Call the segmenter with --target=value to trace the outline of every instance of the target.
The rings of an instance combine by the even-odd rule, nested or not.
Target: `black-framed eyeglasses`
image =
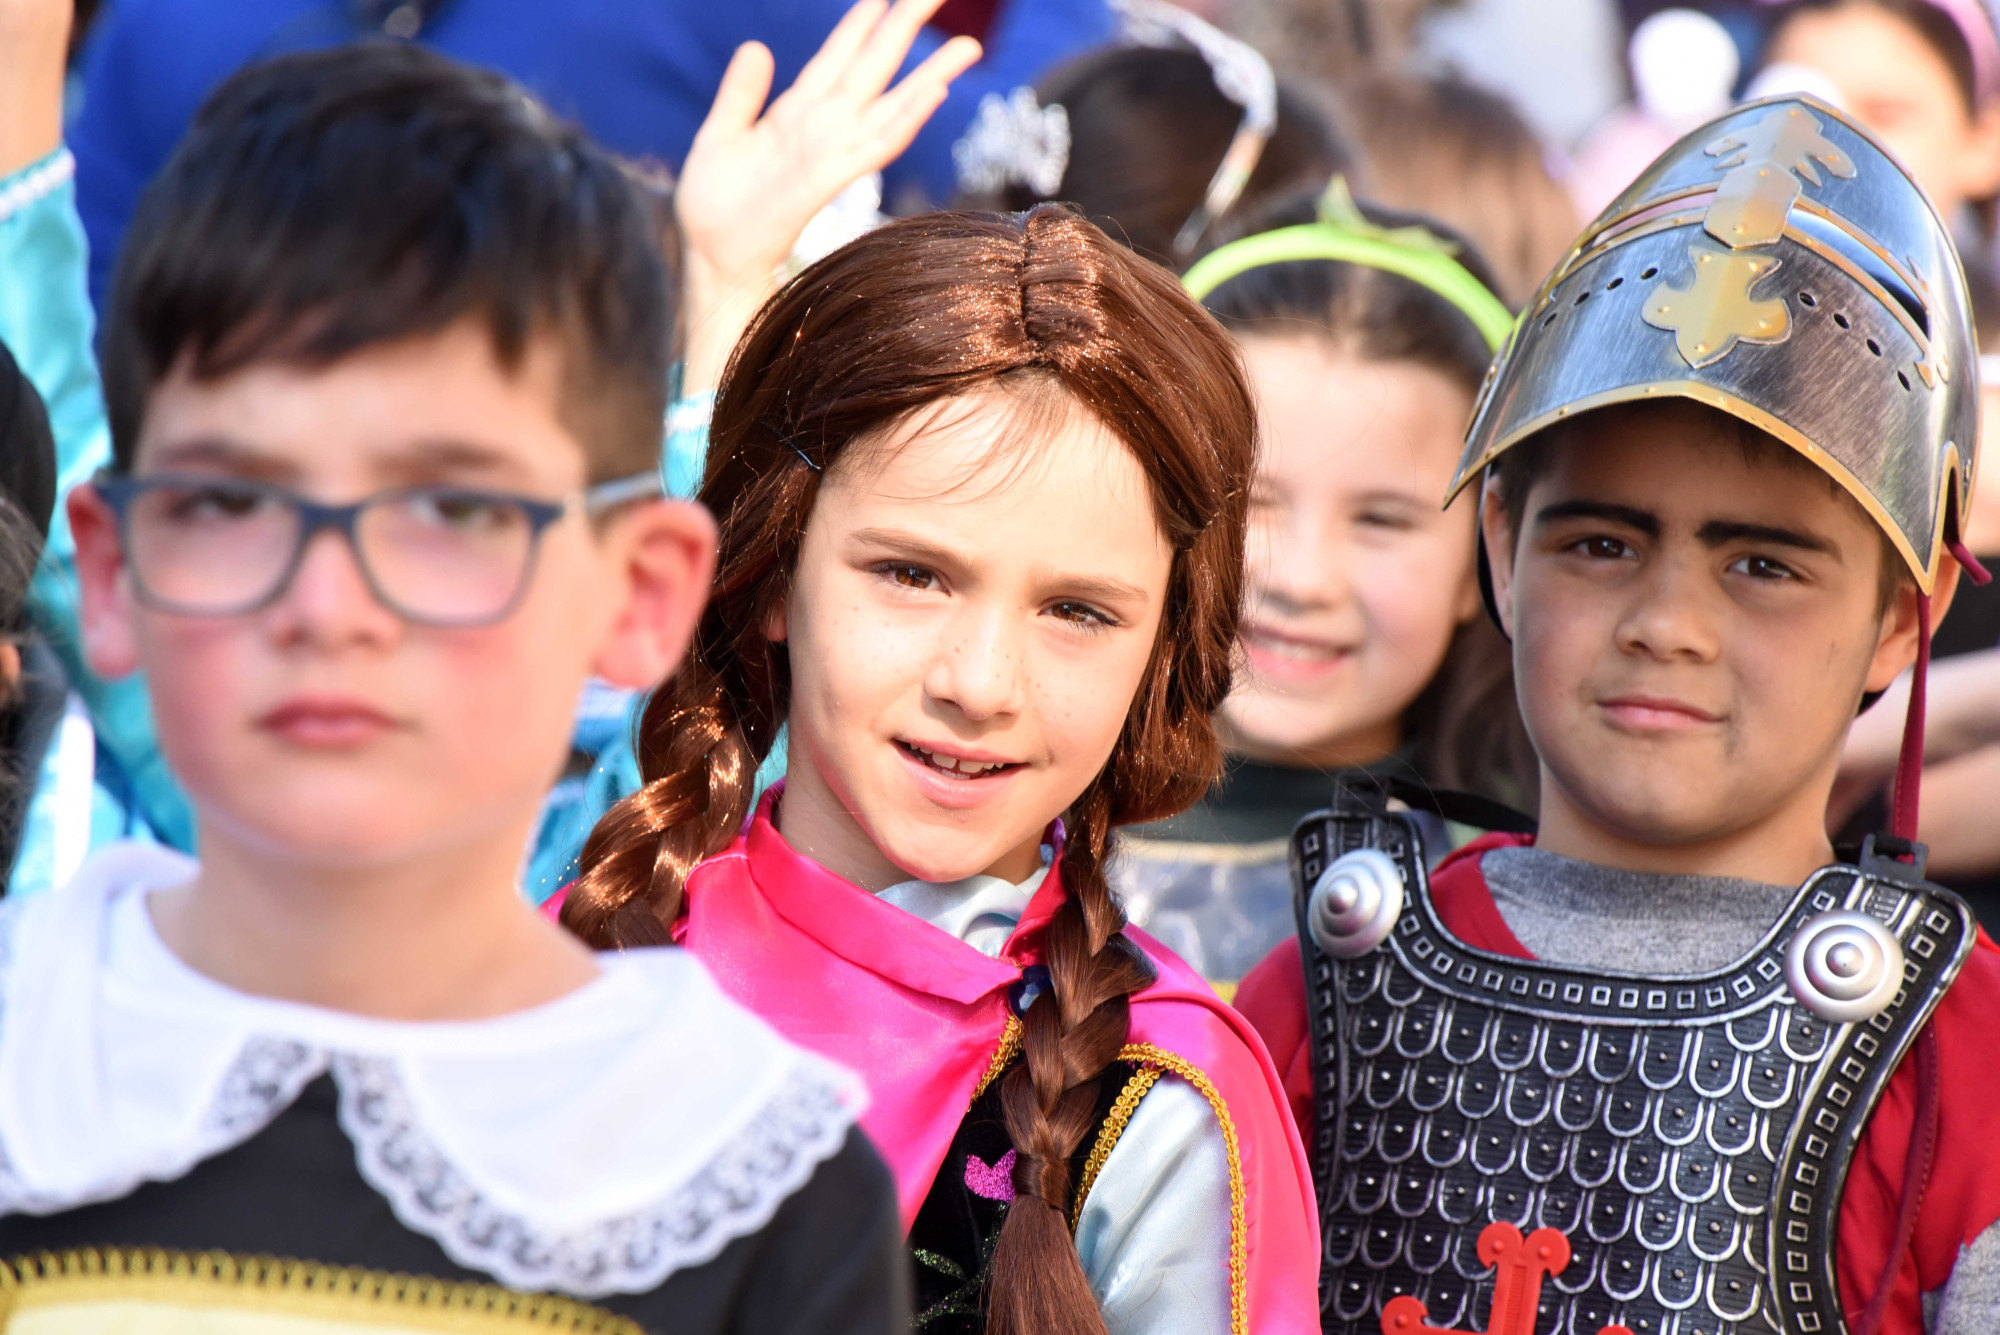
[[[554,500],[454,485],[426,485],[382,491],[345,505],[326,505],[269,482],[210,475],[165,473],[135,476],[99,475],[93,485],[115,515],[137,598],[153,610],[188,616],[221,617],[253,613],[275,602],[289,586],[313,537],[328,530],[342,534],[371,593],[383,606],[409,622],[428,626],[466,628],[492,624],[512,613],[530,581],[543,532],[573,508],[590,515],[664,494],[657,472],[612,480]]]

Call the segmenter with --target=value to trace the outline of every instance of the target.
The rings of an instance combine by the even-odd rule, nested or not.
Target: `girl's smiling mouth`
[[[1252,622],[1241,631],[1240,639],[1249,662],[1262,673],[1275,678],[1304,678],[1322,675],[1346,662],[1354,655],[1352,647],[1332,644],[1323,640],[1284,633],[1260,623]]]
[[[928,747],[898,738],[896,744],[907,756],[931,771],[961,781],[993,777],[1021,768],[1021,764],[986,756],[977,756]]]

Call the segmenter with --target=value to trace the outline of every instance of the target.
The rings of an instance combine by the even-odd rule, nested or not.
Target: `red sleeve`
[[[2000,1218],[2000,1057],[1992,1025],[2000,1010],[2000,949],[1982,932],[1963,971],[1942,1000],[1930,1023],[1938,1048],[1939,1112],[1935,1157],[1924,1188],[1910,1254],[1901,1261],[1881,1335],[1923,1335],[1921,1296],[1947,1282],[1960,1252]],[[1919,1094],[1914,1051],[1899,1066],[1865,1130],[1845,1186],[1839,1219],[1837,1266],[1841,1297],[1850,1325],[1870,1301],[1881,1278],[1894,1238]]]
[[[1312,1076],[1303,964],[1297,939],[1282,942],[1244,977],[1235,995],[1234,1005],[1264,1041],[1279,1074],[1286,1098],[1302,1142],[1310,1146],[1312,1127]]]

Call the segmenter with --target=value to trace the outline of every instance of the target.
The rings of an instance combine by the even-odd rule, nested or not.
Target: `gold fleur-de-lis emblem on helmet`
[[[1778,269],[1781,260],[1767,253],[1735,252],[1702,239],[1689,244],[1694,279],[1683,289],[1664,281],[1647,299],[1641,314],[1649,325],[1676,333],[1678,352],[1691,367],[1703,367],[1724,357],[1740,343],[1769,344],[1783,341],[1790,333],[1790,315],[1782,298],[1757,299],[1750,289]]]
[[[1849,180],[1857,174],[1853,158],[1826,137],[1821,121],[1797,103],[1772,107],[1751,126],[1719,137],[1704,148],[1707,155],[1721,159],[1716,166],[1727,171],[1705,216],[1704,229],[1731,249],[1773,244],[1781,238],[1786,220],[1807,182],[1816,187],[1822,183],[1816,163],[1835,176]]]

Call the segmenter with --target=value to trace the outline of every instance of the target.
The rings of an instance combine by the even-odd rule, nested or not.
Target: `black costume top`
[[[853,1121],[862,1095],[849,1074],[789,1045],[720,994],[697,962],[675,950],[607,956],[601,978],[554,1003],[492,1021],[401,1025],[242,996],[188,971],[152,933],[142,889],[186,878],[192,864],[163,851],[122,847],[100,855],[68,891],[0,907],[0,1330],[31,1312],[46,1330],[98,1331],[119,1312],[148,1330],[547,1330],[609,1332],[889,1332],[908,1328],[908,1280],[891,1181]]]

